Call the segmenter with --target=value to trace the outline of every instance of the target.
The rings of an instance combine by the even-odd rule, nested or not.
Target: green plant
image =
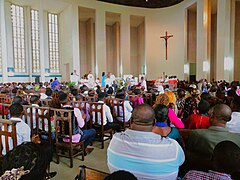
[[[70,91],[73,89],[76,84],[76,82],[72,82],[70,81],[66,83],[67,86]]]

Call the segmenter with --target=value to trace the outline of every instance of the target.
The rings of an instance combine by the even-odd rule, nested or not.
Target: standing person
[[[110,80],[112,85],[113,83],[116,79],[115,75],[112,73],[110,73]]]
[[[104,87],[106,86],[106,81],[105,83],[106,77],[106,76],[105,72],[102,72],[102,82],[101,86]]]
[[[73,73],[72,72],[70,78],[71,82],[79,83],[77,82],[80,80],[79,75],[76,71],[75,69]]]
[[[88,81],[88,87],[90,88],[94,88],[95,84],[95,80],[93,75],[91,70],[90,72],[89,70],[89,73],[87,77]]]
[[[56,90],[59,85],[59,83],[57,78],[56,76],[54,80],[51,84],[51,88],[54,90]]]
[[[110,72],[109,74],[108,72],[107,77],[105,81],[106,87],[108,86],[109,88],[112,84],[110,77]]]
[[[140,87],[141,89],[144,88],[144,91],[147,91],[147,84],[145,79],[142,75],[141,79],[140,84],[141,82]]]
[[[185,158],[184,153],[182,149],[178,143],[174,140],[169,138],[165,138],[159,135],[152,132],[153,125],[155,117],[153,109],[149,105],[145,104],[140,104],[142,105],[137,106],[133,111],[131,123],[131,129],[127,129],[125,132],[119,133],[114,134],[113,138],[110,143],[108,148],[107,155],[107,160],[109,169],[111,173],[119,170],[123,170],[128,171],[134,174],[139,180],[162,179],[162,180],[177,179],[179,166],[183,163]]]

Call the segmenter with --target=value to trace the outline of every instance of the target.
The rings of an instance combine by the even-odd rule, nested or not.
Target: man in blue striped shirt
[[[168,138],[162,137],[158,134],[152,133],[152,129],[155,118],[154,111],[149,105],[145,104],[141,104],[134,109],[132,116],[131,125],[131,129],[128,129],[124,132],[115,134],[109,145],[107,153],[108,162],[108,166],[111,173],[118,170],[124,170],[129,171],[134,174],[137,178],[141,180],[160,179],[172,180],[177,179],[178,171],[180,165],[182,165],[185,159],[185,156],[183,151],[179,144],[175,140]]]

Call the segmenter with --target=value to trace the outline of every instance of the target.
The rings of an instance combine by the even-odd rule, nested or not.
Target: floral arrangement
[[[118,80],[116,80],[116,82],[118,86],[117,90],[120,90],[128,86],[128,83],[126,82],[122,79]]]

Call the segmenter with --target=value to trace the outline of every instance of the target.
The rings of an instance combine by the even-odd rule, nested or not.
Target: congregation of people
[[[77,144],[81,142],[83,153],[85,157],[94,150],[96,142],[101,140],[103,149],[107,136],[110,140],[107,150],[107,164],[111,175],[107,178],[116,177],[119,171],[119,178],[122,173],[129,172],[129,179],[138,179],[142,180],[159,179],[173,180],[178,179],[240,179],[240,85],[238,81],[229,82],[223,81],[215,81],[209,82],[205,79],[195,82],[181,81],[175,76],[163,76],[154,81],[147,81],[146,76],[141,76],[136,84],[135,78],[117,79],[113,73],[102,73],[101,81],[94,77],[91,71],[80,80],[79,75],[74,71],[71,75],[74,83],[60,82],[57,78],[43,83],[16,83],[16,82],[0,84],[0,109],[1,117],[6,120],[16,122],[16,133],[17,143],[15,148],[12,139],[1,136],[2,156],[0,160],[0,175],[3,179],[14,174],[11,169],[15,168],[18,172],[16,176],[22,179],[42,179],[55,176],[57,172],[50,172],[50,163],[59,150],[57,143],[61,138],[62,143]],[[62,119],[58,125],[56,118],[60,117],[61,109],[70,114],[70,120],[66,122]],[[70,129],[64,137],[60,137],[62,125],[66,129]],[[2,122],[0,126],[2,131],[6,130]],[[39,116],[43,116],[39,123],[38,120]],[[48,114],[49,120],[45,119]],[[65,118],[69,114],[64,114]],[[6,140],[8,145],[6,148]]]

